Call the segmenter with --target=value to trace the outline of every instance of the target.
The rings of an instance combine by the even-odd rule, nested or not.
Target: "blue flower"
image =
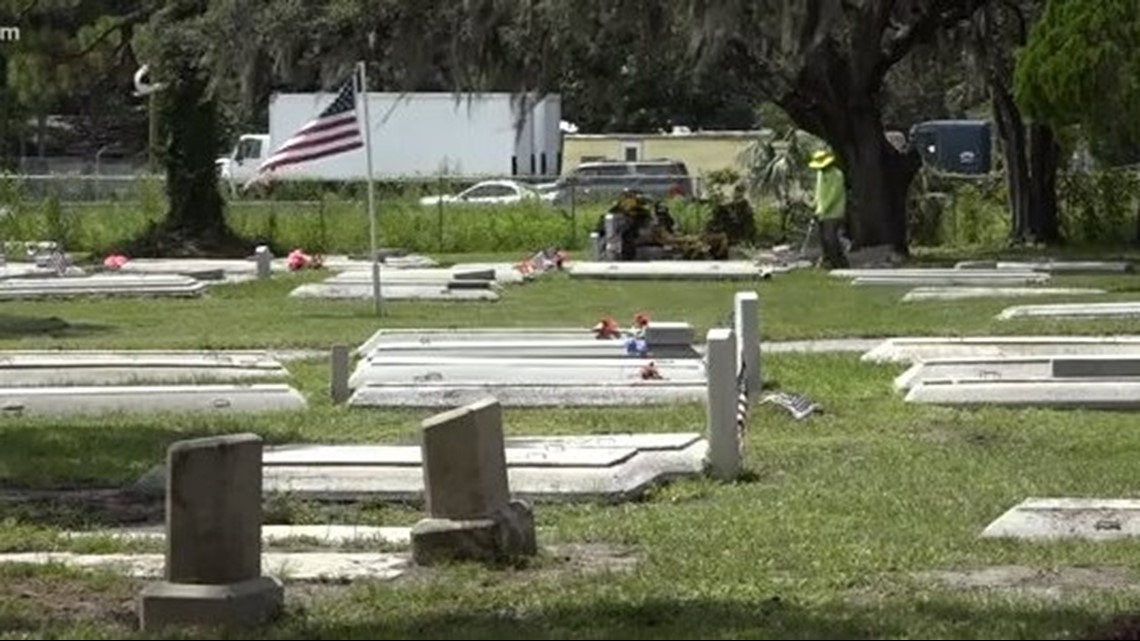
[[[627,355],[634,355],[643,356],[648,353],[649,349],[647,341],[643,338],[632,337],[634,338],[628,338],[625,344]]]

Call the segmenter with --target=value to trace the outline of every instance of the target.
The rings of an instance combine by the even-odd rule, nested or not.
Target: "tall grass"
[[[603,215],[607,205],[579,206],[572,211],[541,204],[525,204],[506,206],[421,206],[415,198],[379,199],[376,209],[378,245],[420,252],[457,253],[530,252],[554,246],[578,252],[588,247],[589,237]],[[140,233],[150,222],[163,218],[165,204],[161,193],[144,193],[134,202],[61,202],[51,197],[39,201],[16,198],[0,203],[8,212],[0,218],[0,236],[4,240],[56,240],[70,251],[100,254],[113,246]],[[299,248],[311,252],[355,254],[367,252],[370,246],[370,223],[365,201],[328,196],[314,201],[237,200],[228,202],[227,219],[233,230],[245,238],[284,250]],[[670,209],[682,231],[699,232],[708,216],[704,204],[677,202]]]

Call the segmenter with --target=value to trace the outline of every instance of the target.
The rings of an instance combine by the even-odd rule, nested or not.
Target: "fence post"
[[[719,480],[734,480],[741,475],[742,468],[742,457],[741,436],[737,426],[737,351],[736,338],[732,330],[723,328],[710,329],[707,335],[707,423],[709,447],[708,460],[712,476]]]
[[[443,192],[445,188],[445,181],[442,175],[439,179],[439,188],[437,191],[438,196],[437,203],[437,251],[443,254],[444,244],[444,215]]]

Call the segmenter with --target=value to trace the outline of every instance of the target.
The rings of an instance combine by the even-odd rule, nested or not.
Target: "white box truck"
[[[557,176],[561,169],[561,98],[558,94],[517,96],[507,93],[462,94],[446,93],[374,93],[367,93],[374,178],[379,180],[432,178],[442,175],[476,179],[515,176]],[[330,92],[311,93],[276,93],[269,102],[269,133],[243,134],[229,155],[217,160],[221,177],[239,187],[253,177],[262,161],[287,139],[329,105],[336,95]],[[273,180],[362,181],[367,177],[365,148],[275,170]],[[358,116],[363,126],[363,111],[358,104]]]

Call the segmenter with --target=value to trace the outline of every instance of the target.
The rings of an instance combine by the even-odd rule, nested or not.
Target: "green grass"
[[[1140,591],[1074,589],[1048,595],[1002,590],[966,590],[921,579],[916,573],[1014,564],[1039,569],[1114,567],[1140,572],[1135,542],[1034,544],[977,539],[983,526],[1028,496],[1135,496],[1134,453],[1140,446],[1134,415],[1124,413],[995,409],[969,410],[906,405],[890,384],[903,366],[861,363],[857,355],[770,355],[764,360],[767,383],[806,394],[824,405],[824,413],[799,423],[771,405],[755,408],[748,437],[748,480],[729,484],[694,478],[662,487],[640,502],[621,505],[537,506],[542,544],[589,543],[629,546],[640,561],[632,571],[578,571],[550,554],[529,569],[444,568],[397,582],[316,588],[288,585],[292,606],[278,626],[242,638],[1086,638],[1115,617],[1140,610]],[[306,303],[283,298],[301,276],[217,289],[205,300],[180,302],[6,303],[8,314],[101,326],[59,338],[40,335],[4,336],[3,348],[57,346],[204,347],[326,346],[337,340],[356,345],[380,325],[582,325],[608,312],[623,320],[642,309],[659,319],[688,320],[703,329],[724,322],[738,284],[578,283],[555,277],[509,291],[499,304],[422,306],[395,304],[382,322],[370,316],[368,303]],[[351,410],[329,404],[324,361],[290,362],[293,383],[309,397],[311,409],[297,414],[232,417],[179,415],[96,419],[8,420],[0,423],[0,488],[100,488],[129,483],[159,461],[170,442],[196,434],[255,431],[271,442],[412,442],[427,411]],[[1002,323],[991,319],[1008,301],[898,304],[901,290],[857,289],[817,273],[795,273],[754,285],[762,295],[764,338],[948,333],[1130,331],[1130,323]],[[140,583],[100,573],[0,566],[0,638],[135,638],[133,600]],[[702,405],[608,410],[507,410],[507,434],[585,433],[700,430],[705,417]],[[115,551],[123,545],[103,539],[70,543],[57,537],[61,530],[107,526],[106,512],[64,503],[0,503],[0,550]],[[285,499],[266,506],[269,522],[410,524],[421,515],[414,506],[317,506]],[[1056,279],[1128,292],[1136,277]]]
[[[762,335],[765,340],[906,335],[951,335],[991,333],[1128,333],[1136,330],[1133,321],[1058,321],[1036,320],[997,321],[993,317],[1008,305],[1056,302],[1048,298],[1010,300],[986,299],[951,302],[898,303],[907,288],[855,288],[847,282],[816,270],[777,275],[768,281],[676,283],[583,281],[552,273],[524,286],[508,287],[498,302],[388,302],[383,319],[375,316],[371,300],[349,302],[288,298],[288,293],[299,284],[327,278],[328,274],[313,272],[277,277],[271,281],[215,286],[201,299],[161,301],[139,299],[5,302],[0,319],[0,349],[125,347],[129,348],[326,348],[340,341],[356,346],[380,327],[551,326],[592,326],[602,315],[612,315],[625,325],[641,310],[654,319],[690,322],[702,336],[709,327],[724,326],[730,315],[734,292],[754,288],[762,298]],[[1140,287],[1140,277],[1129,275],[1104,277],[1056,276],[1049,286],[1093,286],[1111,290],[1112,295],[1094,300],[1122,300],[1135,296]]]

